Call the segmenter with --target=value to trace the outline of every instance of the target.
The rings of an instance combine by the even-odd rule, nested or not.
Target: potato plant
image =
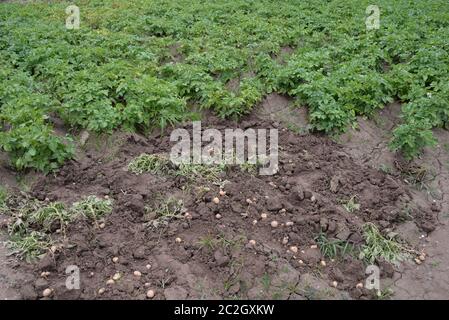
[[[381,14],[380,29],[367,31],[365,24],[367,0],[300,1],[288,0],[277,1],[186,1],[139,0],[120,4],[111,0],[80,2],[82,19],[80,30],[66,30],[65,25],[65,9],[69,2],[3,3],[0,7],[0,119],[3,129],[0,135],[0,147],[11,154],[12,164],[18,169],[32,168],[47,172],[55,169],[74,154],[71,140],[55,134],[51,120],[55,117],[63,120],[70,132],[85,129],[100,133],[121,129],[145,132],[157,126],[165,127],[186,119],[190,106],[211,109],[223,118],[238,118],[250,112],[269,92],[288,94],[298,100],[297,105],[308,106],[311,129],[332,134],[341,133],[354,124],[357,116],[370,116],[393,100],[403,104],[402,121],[393,132],[392,148],[401,152],[408,158],[417,157],[423,148],[435,144],[431,129],[438,127],[447,128],[449,119],[448,94],[449,59],[447,38],[449,14],[445,0],[413,1],[377,1]],[[230,90],[227,85],[231,80],[239,84],[237,90]]]

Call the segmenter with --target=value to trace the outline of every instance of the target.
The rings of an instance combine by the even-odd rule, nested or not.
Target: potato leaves
[[[55,134],[51,118],[61,119],[69,130],[75,132],[85,129],[98,133],[122,129],[145,132],[153,128],[173,125],[189,117],[189,108],[210,109],[220,117],[236,119],[248,113],[270,92],[290,95],[298,101],[294,105],[307,106],[311,128],[331,134],[341,133],[354,124],[357,116],[369,117],[392,101],[402,102],[402,122],[393,130],[391,147],[409,158],[419,155],[423,148],[435,144],[432,128],[449,126],[449,58],[447,36],[449,32],[447,6],[445,0],[413,1],[377,1],[381,14],[379,30],[367,30],[365,24],[366,3],[358,1],[244,1],[180,1],[141,0],[121,5],[109,1],[92,0],[83,4],[80,30],[66,30],[64,23],[65,3],[30,3],[26,5],[5,2],[0,8],[0,119],[3,130],[0,135],[0,147],[11,154],[12,164],[18,169],[34,168],[48,173],[73,155],[71,140]]]

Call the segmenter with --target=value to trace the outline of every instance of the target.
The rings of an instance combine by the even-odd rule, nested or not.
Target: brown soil
[[[404,221],[403,210],[407,206],[420,233],[432,232],[437,224],[431,201],[414,201],[413,191],[402,179],[378,170],[351,157],[346,148],[326,137],[282,128],[284,123],[271,108],[287,98],[271,94],[260,109],[262,113],[254,114],[237,123],[219,120],[210,115],[203,122],[203,128],[279,128],[280,172],[273,176],[257,176],[230,166],[223,175],[225,195],[219,197],[219,187],[203,181],[188,182],[183,178],[148,174],[135,175],[127,171],[128,162],[142,153],[169,153],[171,145],[167,135],[154,134],[148,137],[133,134],[112,136],[104,143],[91,137],[78,159],[67,164],[54,176],[41,177],[32,185],[31,193],[35,198],[72,203],[87,195],[108,196],[114,200],[114,210],[105,220],[106,227],[101,229],[94,223],[82,220],[69,226],[63,249],[48,255],[35,264],[22,263],[11,267],[19,272],[33,274],[33,278],[14,283],[24,299],[42,298],[42,290],[49,287],[54,289],[53,299],[145,299],[148,288],[156,291],[155,299],[175,299],[266,298],[270,299],[373,298],[372,294],[364,289],[356,289],[356,284],[365,280],[365,265],[355,257],[347,256],[331,261],[323,257],[318,249],[312,247],[318,234],[323,231],[328,237],[348,241],[356,246],[362,243],[361,226],[366,222],[374,222],[383,230],[392,230]],[[145,206],[153,203],[162,196],[180,198],[193,219],[174,219],[168,225],[155,228],[148,227]],[[67,290],[65,268],[75,264],[81,269],[81,290]],[[362,208],[354,213],[346,212],[341,203],[355,195]],[[381,261],[382,279],[395,277],[394,267]],[[113,285],[105,284],[118,271],[123,277]],[[213,239],[211,247],[199,244],[204,239]],[[298,253],[291,253],[290,246],[298,246]],[[273,229],[270,224],[274,219],[280,224]],[[215,197],[221,198],[219,204],[210,201]],[[143,274],[138,278],[132,274],[137,270]],[[50,272],[49,276],[41,278],[42,271]],[[305,116],[303,110],[296,115],[299,119]],[[100,288],[107,288],[102,295],[97,294]],[[260,219],[263,212],[268,214],[268,219]],[[331,191],[331,181],[338,186]],[[119,257],[117,264],[112,261],[113,257]],[[178,237],[183,240],[180,244],[174,240]],[[249,244],[249,240],[256,240],[256,245]],[[337,289],[330,284],[338,282]]]

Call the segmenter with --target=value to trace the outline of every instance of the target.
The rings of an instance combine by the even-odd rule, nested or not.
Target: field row
[[[354,125],[357,115],[369,116],[389,102],[396,100],[402,103],[402,123],[394,129],[391,147],[402,152],[408,159],[417,156],[423,147],[434,144],[432,128],[449,126],[449,56],[448,52],[449,14],[446,0],[417,1],[375,1],[380,9],[380,29],[367,31],[365,23],[369,1],[213,1],[158,1],[143,0],[130,2],[96,1],[80,1],[80,30],[67,30],[65,24],[67,3],[2,4],[0,8],[0,121],[4,129],[0,133],[0,147],[10,154],[13,165],[18,169],[34,168],[47,172],[56,168],[74,154],[73,139],[54,133],[54,119],[62,119],[72,133],[85,129],[94,132],[111,132],[117,128],[145,132],[156,126],[165,127],[196,116],[190,110],[209,108],[222,117],[237,118],[248,113],[270,92],[284,93],[295,98],[297,107],[308,107],[310,123],[315,130],[337,135]]]

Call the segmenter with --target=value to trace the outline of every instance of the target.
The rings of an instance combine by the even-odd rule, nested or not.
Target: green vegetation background
[[[214,1],[186,0],[141,0],[135,1],[85,0],[76,2],[81,12],[81,29],[67,31],[65,24],[67,2],[4,3],[0,4],[0,119],[3,129],[0,133],[0,147],[9,153],[13,164],[18,169],[34,168],[47,172],[56,168],[74,154],[72,139],[54,133],[52,118],[60,118],[73,132],[82,129],[98,132],[110,132],[116,129],[145,131],[157,126],[165,127],[189,117],[189,107],[210,108],[222,117],[237,118],[249,112],[267,93],[276,92],[290,95],[309,108],[310,122],[314,129],[328,133],[340,133],[354,124],[356,115],[370,116],[377,109],[394,100],[402,101],[402,123],[394,129],[391,146],[409,158],[417,156],[424,146],[435,144],[431,129],[435,127],[447,127],[449,122],[449,8],[446,0],[376,0],[380,10],[380,30],[366,31],[366,8],[372,1],[350,0],[308,1],[220,0]],[[277,58],[286,46],[294,50],[282,63]],[[229,90],[229,80],[240,82],[237,90]]]

